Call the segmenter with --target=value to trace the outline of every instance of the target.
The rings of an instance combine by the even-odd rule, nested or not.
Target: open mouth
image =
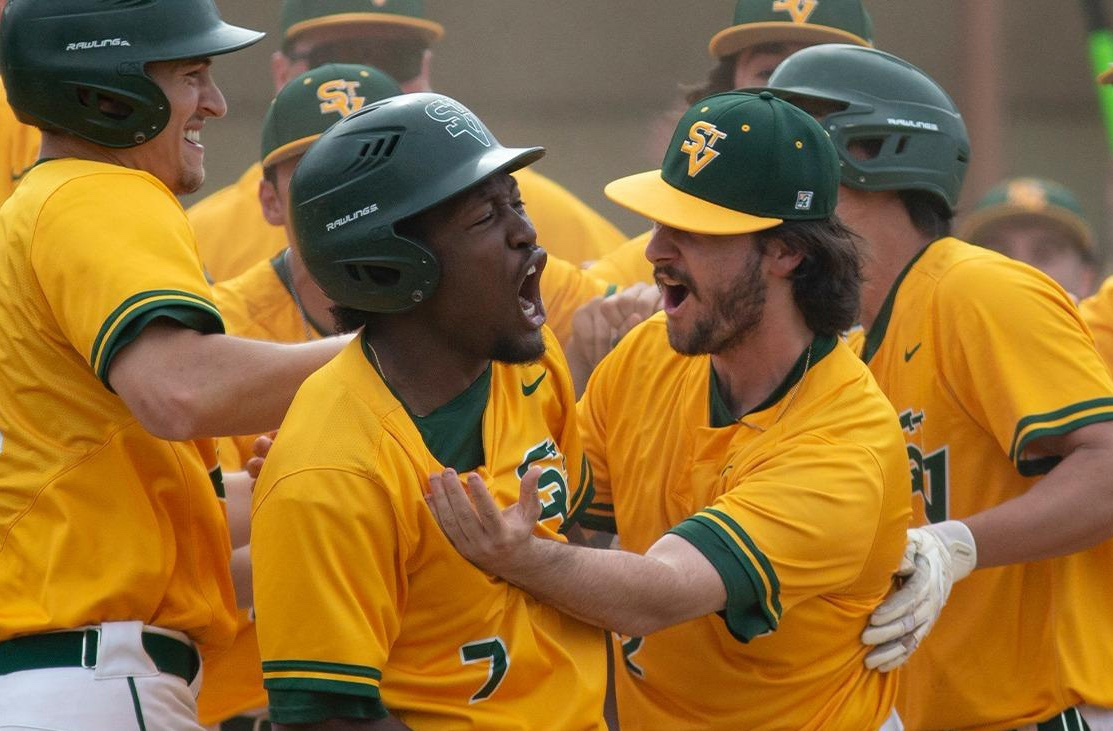
[[[200,142],[201,134],[201,130],[195,130],[187,129],[185,131],[184,138],[186,142],[193,146],[204,149]]]
[[[547,261],[547,255],[543,249],[539,249],[528,261],[525,272],[517,294],[519,307],[523,317],[532,328],[539,328],[546,322],[546,313],[540,291],[540,278]]]
[[[662,294],[664,312],[669,315],[674,314],[688,297],[691,292],[691,288],[678,273],[672,270],[656,270],[655,275],[655,280]]]

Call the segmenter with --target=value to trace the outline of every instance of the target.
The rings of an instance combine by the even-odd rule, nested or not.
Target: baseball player
[[[735,89],[763,86],[778,63],[797,49],[820,43],[850,43],[873,46],[873,24],[862,0],[741,0],[737,0],[732,24],[715,35],[709,43],[709,54],[719,62],[709,73],[707,81],[687,93],[687,104],[692,104],[706,96]],[[588,270],[597,277],[625,288],[639,282],[653,282],[653,272],[644,252],[652,233],[647,232],[628,241],[592,264]]]
[[[959,233],[964,240],[983,246],[1030,265],[1045,273],[1076,298],[1088,297],[1094,290],[1097,246],[1093,232],[1076,197],[1069,189],[1055,182],[1032,177],[1020,177],[1004,181],[989,190],[963,220]]]
[[[665,312],[633,330],[598,367],[579,406],[585,451],[594,470],[595,496],[580,520],[586,527],[617,532],[623,552],[539,541],[532,526],[544,503],[537,472],[526,473],[517,506],[500,513],[478,473],[467,477],[476,512],[452,471],[431,477],[431,503],[441,526],[468,559],[569,614],[622,633],[616,681],[620,724],[627,729],[819,729],[845,731],[901,728],[892,712],[897,679],[860,665],[866,652],[857,638],[872,609],[882,601],[900,559],[910,512],[905,451],[895,413],[859,359],[835,336],[855,319],[861,267],[853,237],[833,216],[838,185],[838,158],[824,130],[810,116],[772,96],[731,92],[702,99],[682,118],[660,169],[610,183],[608,196],[657,222],[647,251],[664,294]]]
[[[424,17],[423,0],[284,0],[282,7],[283,47],[272,59],[272,72],[276,93],[288,80],[312,67],[331,62],[366,64],[383,70],[395,78],[405,92],[430,91],[431,46],[443,36],[443,26]],[[193,205],[188,213],[197,234],[202,259],[213,281],[221,281],[245,271],[250,266],[279,253],[286,245],[283,229],[268,224],[259,214],[257,195],[262,169],[255,164],[234,184]],[[626,240],[620,231],[558,184],[527,168],[515,174],[542,243],[552,255],[575,265],[598,258]]]
[[[210,73],[211,57],[252,45],[262,34],[223,23],[212,0],[159,0],[123,6],[83,0],[10,0],[0,23],[0,69],[11,106],[21,121],[43,129],[42,156],[0,211],[0,536],[0,721],[5,726],[91,731],[137,728],[198,729],[194,696],[199,683],[200,655],[229,644],[235,624],[229,533],[214,442],[206,435],[268,429],[277,424],[300,380],[340,350],[338,339],[296,349],[227,338],[198,260],[190,226],[175,196],[195,191],[204,178],[201,129],[227,109]]]
[[[543,148],[504,149],[479,119],[456,101],[437,94],[409,94],[368,105],[332,127],[305,153],[291,180],[288,213],[301,257],[317,284],[336,304],[341,329],[363,328],[351,347],[305,382],[279,432],[256,486],[252,533],[257,628],[272,722],[324,729],[331,719],[351,719],[349,728],[601,729],[606,655],[603,633],[470,566],[443,537],[423,499],[428,473],[449,467],[482,471],[505,506],[517,500],[521,475],[541,470],[546,507],[534,527],[547,540],[560,543],[572,517],[591,500],[592,481],[580,440],[571,383],[560,351],[546,327],[538,282],[546,261],[510,173],[541,158]]]
[[[299,75],[284,87],[269,107],[263,124],[261,157],[264,181],[260,187],[260,202],[267,220],[274,225],[285,227],[289,180],[297,161],[312,142],[332,124],[367,104],[402,93],[392,78],[374,68],[355,65],[328,64]],[[214,286],[213,296],[229,335],[279,343],[305,343],[334,333],[330,309],[333,304],[312,281],[295,249],[288,248],[273,259],[260,262],[241,275]],[[226,722],[226,728],[235,729],[238,724],[252,724],[266,707],[255,628],[246,611],[239,612],[237,636],[231,649],[207,660],[197,707],[202,725]],[[241,470],[252,455],[253,435],[221,438],[218,442],[222,469],[226,472]]]
[[[901,417],[912,475],[916,528],[910,531],[909,581],[876,612],[863,639],[878,646],[868,665],[891,669],[908,659],[898,709],[911,729],[1109,729],[1113,694],[1108,678],[1108,648],[1113,646],[1113,596],[1107,582],[1113,527],[1113,383],[1069,297],[1042,274],[1025,265],[948,236],[971,149],[962,118],[946,92],[920,70],[893,55],[846,45],[825,45],[799,51],[780,65],[769,81],[771,89],[816,114],[837,145],[843,170],[838,213],[867,243],[861,322],[866,329],[863,358]]]

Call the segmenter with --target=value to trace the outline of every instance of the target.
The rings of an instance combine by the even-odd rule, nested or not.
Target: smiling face
[[[544,345],[540,329],[545,320],[545,310],[540,295],[539,279],[546,263],[546,252],[536,245],[536,233],[526,215],[516,182],[509,174],[499,173],[402,225],[403,232],[419,240],[439,258],[442,274],[436,293],[416,310],[449,346],[480,358],[512,363],[533,362],[544,354]]]
[[[762,266],[762,259],[753,235],[719,236],[696,234],[657,224],[645,254],[654,266],[654,277],[662,291],[670,345],[679,353],[690,355],[719,353],[741,342],[759,326],[764,313],[767,287]]]
[[[148,76],[160,86],[170,103],[170,118],[165,128],[152,139],[138,146],[117,151],[116,156],[123,165],[149,172],[161,181],[176,195],[192,193],[199,189],[204,180],[204,148],[201,144],[201,131],[207,119],[223,117],[227,110],[226,101],[212,78],[209,59],[150,63],[147,67]]]

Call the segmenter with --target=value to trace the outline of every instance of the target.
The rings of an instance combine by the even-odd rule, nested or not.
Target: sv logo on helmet
[[[721,154],[713,149],[718,141],[726,138],[727,134],[720,131],[715,125],[702,120],[694,123],[690,128],[688,139],[681,144],[681,151],[689,155],[688,173],[690,177],[694,177],[713,160]]]
[[[343,79],[334,79],[323,83],[318,87],[317,96],[321,101],[320,108],[322,114],[333,112],[337,113],[341,118],[345,118],[364,106],[366,99],[355,94],[360,85],[358,81],[347,81]]]
[[[490,139],[485,129],[473,113],[447,99],[438,99],[428,104],[425,109],[427,116],[438,122],[446,123],[445,129],[453,138],[457,138],[465,134],[469,135],[486,147],[491,147]]]
[[[772,7],[773,12],[787,12],[791,17],[793,23],[800,24],[806,24],[818,5],[818,0],[774,0]]]

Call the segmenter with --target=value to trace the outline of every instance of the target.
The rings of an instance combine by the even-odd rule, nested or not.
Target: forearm
[[[225,474],[223,478],[225,488],[227,520],[233,548],[237,548],[248,545],[250,538],[250,516],[253,480],[244,470]]]
[[[218,335],[205,335],[183,328],[155,322],[133,343],[124,348],[110,366],[109,381],[139,421],[150,432],[165,439],[184,440],[201,437],[261,433],[277,428],[302,380],[341,351],[348,338],[329,338],[309,344],[285,345]]]
[[[605,550],[578,546],[532,537],[524,554],[498,571],[499,575],[528,592],[534,597],[590,624],[631,636],[642,636],[722,609],[726,597],[709,597],[691,579],[689,574],[653,557],[617,550]]]
[[[234,550],[231,557],[230,566],[238,609],[250,609],[253,605],[252,572],[250,558],[250,545],[244,545]]]
[[[978,568],[1036,561],[1068,554],[1089,548],[1113,536],[1113,455],[1104,446],[1079,446],[1050,472],[1024,494],[988,510],[962,519],[970,529],[977,545]]]

